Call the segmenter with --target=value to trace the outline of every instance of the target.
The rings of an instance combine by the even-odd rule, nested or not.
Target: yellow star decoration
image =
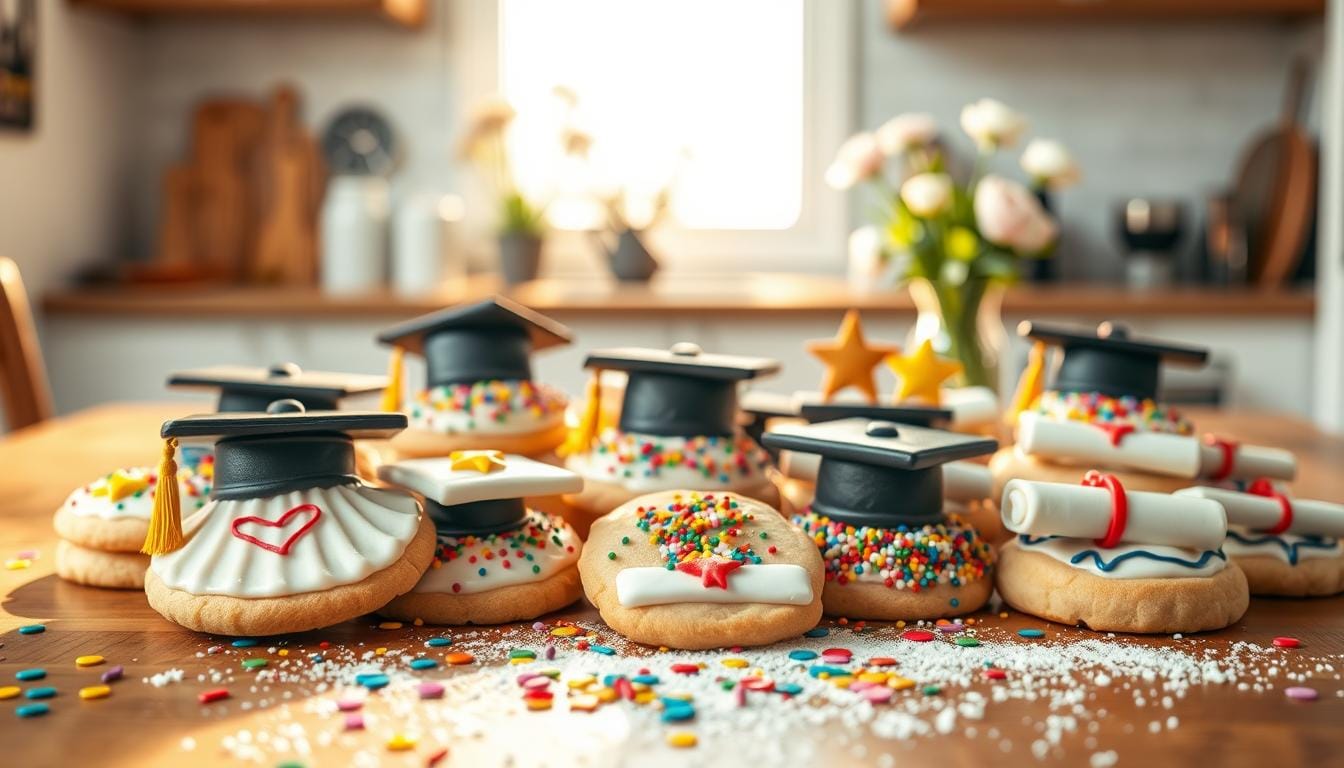
[[[108,476],[104,483],[94,487],[91,491],[92,496],[107,496],[111,502],[116,502],[148,487],[148,478],[142,475],[134,475],[119,469]]]
[[[900,351],[898,347],[891,345],[868,345],[864,339],[858,311],[851,309],[846,314],[834,340],[815,340],[807,343],[806,348],[809,353],[821,360],[826,367],[821,386],[823,400],[828,401],[838,392],[851,385],[863,393],[870,404],[876,404],[878,399],[873,370],[883,359]]]
[[[930,340],[925,340],[912,352],[905,355],[888,357],[887,363],[900,379],[900,384],[894,398],[896,404],[918,400],[934,407],[941,403],[940,387],[944,381],[961,372],[963,365],[954,361],[941,359],[934,353]]]
[[[504,469],[506,465],[503,452],[496,450],[466,450],[451,452],[449,456],[451,470],[466,470],[487,474]]]

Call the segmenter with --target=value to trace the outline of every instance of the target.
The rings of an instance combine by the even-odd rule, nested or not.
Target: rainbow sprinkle
[[[979,537],[973,527],[959,525],[955,518],[948,524],[935,524],[913,529],[903,526],[892,528],[855,527],[809,511],[793,517],[793,522],[813,539],[823,555],[826,580],[842,585],[859,580],[873,581],[870,574],[876,573],[887,587],[915,592],[942,584],[960,586],[985,577],[994,559],[992,547]]]
[[[1090,393],[1046,391],[1037,399],[1036,412],[1057,420],[1078,421],[1101,425],[1129,424],[1137,430],[1189,435],[1194,433],[1194,425],[1172,408],[1162,405],[1151,399],[1139,399],[1127,396],[1118,398],[1107,396],[1100,393]]]
[[[648,535],[649,542],[657,546],[668,570],[674,570],[677,564],[704,557],[717,556],[759,565],[761,558],[752,547],[743,530],[754,518],[753,514],[744,510],[734,498],[726,493],[722,495],[691,493],[689,498],[677,494],[671,503],[664,506],[638,507],[635,526]],[[745,539],[741,544],[737,542],[738,537]]]
[[[535,562],[534,552],[553,546],[571,553],[575,551],[574,543],[566,544],[560,535],[565,525],[559,518],[533,511],[522,526],[514,530],[481,536],[439,536],[436,560],[431,567],[440,567],[441,563],[466,558],[469,564],[482,563],[477,575],[488,577],[490,569],[486,565],[497,565],[506,570],[512,569],[515,562],[537,574],[541,573],[541,565]],[[454,592],[460,591],[461,584],[453,584]]]
[[[556,389],[529,381],[484,380],[468,384],[457,384],[438,386],[418,393],[410,414],[413,419],[421,418],[427,412],[453,412],[470,414],[472,419],[467,425],[468,429],[476,428],[476,419],[500,424],[505,423],[515,414],[537,418],[562,413],[566,404],[566,397]]]
[[[696,471],[704,478],[723,483],[731,482],[735,478],[763,477],[769,462],[768,454],[745,435],[739,434],[728,437],[712,436],[698,436],[683,438],[670,438],[638,435],[607,428],[599,437],[593,448],[593,456],[614,459],[607,467],[607,473],[625,478],[644,477],[659,477],[663,469],[685,468]]]

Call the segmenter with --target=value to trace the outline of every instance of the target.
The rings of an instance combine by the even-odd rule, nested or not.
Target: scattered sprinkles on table
[[[955,517],[947,524],[937,524],[914,528],[899,526],[895,528],[856,527],[834,520],[810,511],[793,516],[793,521],[813,540],[821,552],[825,567],[825,579],[842,585],[857,581],[880,582],[893,589],[916,592],[943,584],[958,586],[984,578],[994,560],[993,549],[973,527],[960,525]]]
[[[479,577],[488,579],[493,569],[525,568],[535,575],[542,576],[542,565],[538,562],[537,553],[552,549],[559,549],[571,554],[575,552],[575,539],[564,531],[565,523],[558,517],[535,511],[530,511],[523,526],[514,530],[482,536],[473,535],[457,536],[439,535],[438,541],[439,548],[431,568],[438,568],[444,563],[461,560],[479,566],[476,572]],[[454,593],[461,590],[461,584],[455,582],[452,586]]]
[[[751,538],[744,534],[744,529],[754,518],[754,514],[747,512],[731,494],[692,493],[688,496],[677,495],[672,502],[662,506],[638,507],[635,525],[648,536],[649,542],[657,546],[668,570],[675,570],[678,564],[713,556],[755,564],[761,564],[761,558],[753,547]]]
[[[489,380],[485,381],[438,386],[418,393],[408,415],[413,422],[439,424],[440,420],[434,418],[436,414],[465,414],[467,419],[460,429],[468,431],[491,425],[506,425],[524,419],[529,426],[543,419],[561,416],[568,400],[560,391],[548,386],[530,381]],[[450,431],[455,431],[450,424],[443,424]]]
[[[1194,434],[1194,425],[1175,409],[1150,399],[1140,400],[1131,396],[1116,398],[1097,393],[1059,392],[1051,390],[1041,393],[1034,410],[1052,419],[1064,421],[1080,421],[1101,426],[1128,426],[1136,430],[1189,435]]]
[[[699,476],[714,482],[727,483],[742,479],[763,478],[770,461],[767,453],[747,436],[739,434],[730,437],[716,436],[700,436],[685,438],[636,435],[609,428],[603,431],[594,444],[591,453],[593,464],[605,467],[606,474],[615,479],[659,478],[664,471],[682,468],[695,472]]]

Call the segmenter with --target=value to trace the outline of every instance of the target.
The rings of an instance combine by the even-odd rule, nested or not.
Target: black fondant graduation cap
[[[231,366],[217,366],[170,374],[167,383],[170,387],[216,389],[219,393],[218,412],[264,411],[271,402],[283,399],[299,400],[309,410],[335,410],[342,398],[383,389],[388,381],[384,376],[353,374],[303,370],[294,363],[280,363],[266,368]]]
[[[264,413],[242,412],[196,415],[170,420],[162,425],[161,436],[165,438],[218,437],[215,449],[213,498],[252,498],[308,488],[325,487],[352,481],[356,478],[353,438],[388,438],[407,427],[407,417],[400,413],[345,411],[307,411],[298,400],[289,399],[272,402]]]
[[[765,433],[762,441],[769,448],[819,454],[821,458],[812,508],[819,514],[857,526],[886,527],[926,525],[943,521],[942,463],[988,454],[998,449],[996,440],[886,421],[853,418],[806,425],[785,425]]]
[[[944,427],[952,421],[953,413],[948,409],[913,404],[895,405],[875,405],[862,402],[809,402],[796,396],[753,390],[744,394],[741,399],[741,409],[749,418],[746,425],[747,434],[759,442],[767,420],[773,418],[800,418],[812,424],[848,418],[859,418],[888,421],[926,427]]]
[[[442,458],[412,459],[380,466],[378,472],[383,481],[421,494],[425,500],[425,507],[440,535],[486,535],[516,529],[524,523],[527,513],[524,496],[548,496],[581,491],[583,479],[568,470],[516,455],[506,455],[496,451],[461,451]]]
[[[620,430],[662,436],[723,436],[733,434],[738,409],[737,386],[742,381],[777,372],[780,366],[775,360],[704,353],[696,344],[678,343],[668,350],[625,348],[601,350],[589,353],[584,367],[626,371],[628,378],[624,393],[619,424]]]
[[[1054,381],[1049,388],[1061,392],[1096,392],[1113,397],[1131,396],[1140,399],[1156,398],[1160,379],[1160,367],[1163,362],[1197,365],[1207,361],[1207,349],[1153,340],[1130,338],[1126,327],[1104,322],[1093,332],[1023,321],[1018,327],[1019,335],[1062,347],[1062,356]]]
[[[474,304],[453,307],[423,316],[386,330],[378,335],[378,341],[424,357],[426,361],[427,380],[430,387],[488,380],[525,380],[531,378],[530,353],[570,342],[573,336],[567,327],[539,313],[501,297],[495,297]]]

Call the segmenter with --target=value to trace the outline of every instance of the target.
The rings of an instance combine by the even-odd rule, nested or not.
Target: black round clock
[[[329,172],[338,175],[358,175],[389,176],[397,164],[398,148],[395,135],[389,122],[379,113],[368,107],[349,107],[338,112],[327,125],[322,137],[322,150]]]

